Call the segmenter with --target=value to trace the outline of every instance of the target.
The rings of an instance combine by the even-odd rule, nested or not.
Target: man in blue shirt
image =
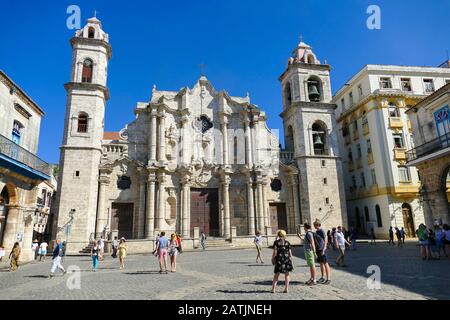
[[[53,277],[57,267],[58,268],[63,272],[63,276],[66,272],[66,271],[61,264],[61,260],[63,255],[63,251],[62,244],[60,239],[57,239],[56,242],[52,257],[52,265],[49,278]]]

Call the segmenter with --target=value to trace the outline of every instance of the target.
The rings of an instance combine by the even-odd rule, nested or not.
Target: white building
[[[356,227],[363,233],[369,232],[372,227],[377,235],[385,237],[390,226],[397,227],[404,227],[409,236],[413,236],[418,224],[424,222],[423,205],[419,197],[419,177],[416,168],[406,166],[406,150],[414,148],[411,125],[405,111],[409,108],[450,81],[450,69],[443,67],[423,67],[380,65],[366,65],[343,86],[333,97],[333,102],[338,105],[337,116],[340,146],[344,157],[344,172],[349,224]]]

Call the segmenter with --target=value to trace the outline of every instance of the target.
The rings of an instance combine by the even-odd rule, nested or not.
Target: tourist
[[[442,227],[443,226],[438,225],[436,227],[435,225],[436,242],[437,240],[438,256],[440,259],[441,255],[441,250],[446,256],[445,250],[445,246],[444,241],[445,233]]]
[[[126,241],[124,237],[123,236],[120,240],[118,247],[118,254],[120,265],[120,269],[124,269],[125,268],[124,263],[127,253]]]
[[[370,239],[371,239],[370,243],[371,245],[375,245],[376,243],[376,236],[373,228],[371,228],[370,235]]]
[[[156,249],[159,260],[160,271],[159,272],[161,275],[163,272],[163,261],[164,263],[165,273],[168,274],[167,268],[168,260],[167,256],[168,254],[168,246],[169,242],[167,238],[165,236],[165,232],[161,232],[159,239],[157,243],[157,247]]]
[[[437,242],[436,235],[432,229],[428,229],[428,235],[430,251],[430,258],[433,260],[437,260],[439,259],[438,248]]]
[[[206,241],[207,237],[205,233],[202,231],[201,233],[200,242],[202,249],[205,250],[206,248]]]
[[[401,239],[403,244],[405,244],[406,232],[403,226],[400,231],[401,233]]]
[[[351,228],[350,235],[351,244],[352,250],[356,250],[357,248],[357,244],[358,234],[356,229],[355,228]]]
[[[99,253],[98,255],[99,261],[103,261],[104,247],[104,241],[103,236],[101,236],[97,243],[99,248]]]
[[[345,262],[345,253],[346,245],[350,245],[346,239],[345,239],[341,226],[338,226],[338,227],[335,233],[335,245],[338,249],[339,251],[339,255],[336,260],[336,265],[342,267],[346,267]]]
[[[420,224],[417,230],[416,229],[416,234],[418,238],[420,246],[420,251],[422,259],[422,260],[426,260],[430,257],[429,246],[428,238],[428,234],[426,226],[424,224]]]
[[[331,269],[328,263],[327,259],[327,255],[326,251],[329,244],[328,241],[328,237],[325,236],[325,232],[321,227],[321,221],[317,218],[313,224],[313,225],[316,230],[317,235],[322,238],[323,242],[322,247],[316,248],[317,256],[317,261],[320,263],[321,277],[316,283],[327,285],[331,283]]]
[[[183,253],[182,244],[182,240],[181,236],[176,233],[174,234],[176,234],[177,244],[177,249],[180,255],[181,254]]]
[[[158,256],[158,254],[157,250],[158,244],[160,237],[160,233],[157,233],[156,237],[155,238],[155,245],[154,249],[155,248],[153,252],[151,253],[155,256]]]
[[[37,260],[38,255],[39,243],[37,239],[35,239],[32,243],[31,248],[34,256],[34,260]]]
[[[395,227],[395,233],[397,240],[397,245],[398,247],[402,247],[403,246],[402,235],[400,229],[397,227]]]
[[[61,262],[63,254],[63,249],[62,244],[60,239],[57,239],[56,242],[52,257],[52,265],[49,277],[53,277],[57,267],[58,268],[63,272],[63,276],[66,272],[66,271],[61,264]]]
[[[289,293],[289,282],[290,278],[289,273],[293,271],[292,256],[291,247],[290,243],[286,240],[286,232],[283,230],[278,230],[277,235],[278,239],[274,242],[273,246],[272,263],[274,266],[274,275],[271,292],[275,294],[275,291],[280,273],[285,274],[285,288],[284,293]]]
[[[309,286],[317,284],[316,278],[317,274],[315,263],[315,259],[317,259],[317,249],[315,243],[314,234],[311,229],[311,225],[304,223],[303,228],[304,226],[305,235],[304,237],[298,233],[298,237],[302,240],[304,240],[303,246],[304,248],[304,254],[307,265],[310,269],[310,278],[305,284]]]
[[[114,258],[117,258],[117,253],[119,242],[118,238],[119,237],[115,236],[113,241],[112,242],[112,252],[111,256]]]
[[[21,253],[21,249],[19,243],[20,242],[16,242],[13,247],[9,255],[10,263],[10,271],[13,272],[17,270],[19,266],[19,261]]]
[[[256,248],[257,252],[256,263],[259,263],[258,260],[263,264],[264,263],[261,256],[263,239],[261,233],[262,232],[257,231],[255,236],[254,241]]]
[[[40,244],[39,251],[40,257],[39,261],[45,261],[45,260],[47,253],[48,244],[45,240]]]
[[[179,251],[178,250],[178,243],[177,239],[176,234],[172,234],[171,237],[169,244],[169,255],[171,263],[171,272],[174,273],[176,272],[176,259]]]
[[[332,239],[331,230],[328,230],[327,233],[327,245],[328,247],[332,246],[331,247],[333,246],[332,241]]]
[[[395,245],[394,238],[394,233],[392,225],[389,229],[389,245]]]
[[[335,238],[336,229],[334,226],[332,229],[331,235],[332,239],[331,243],[333,250],[337,250]]]
[[[344,235],[345,240],[347,240],[347,242],[345,246],[347,247],[345,248],[349,248],[350,246],[350,232],[345,229],[347,228],[343,227],[342,228],[342,232]]]
[[[93,246],[92,246],[90,255],[92,259],[93,271],[94,272],[96,272],[98,267],[99,254],[100,250],[99,246],[97,241],[94,241]]]
[[[444,224],[443,227],[443,237],[442,239],[445,246],[445,253],[448,259],[449,258],[450,260],[450,227],[448,224]]]

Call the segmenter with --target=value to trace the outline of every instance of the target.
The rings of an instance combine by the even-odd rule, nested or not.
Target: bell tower
[[[93,233],[104,228],[103,224],[99,225],[97,217],[97,200],[99,180],[99,165],[102,152],[102,142],[104,130],[104,119],[106,102],[109,98],[109,92],[106,86],[108,63],[112,55],[108,34],[103,31],[101,22],[95,17],[87,20],[86,26],[76,32],[74,37],[70,41],[72,49],[72,61],[70,82],[66,83],[67,98],[63,140],[61,148],[58,199],[57,197],[58,222],[57,237],[70,242],[68,250],[75,252],[83,248],[88,242]]]
[[[319,61],[309,45],[300,42],[288,60],[287,67],[279,79],[282,85],[283,111],[281,115],[283,121],[286,151],[291,151],[299,171],[299,189],[300,209],[298,221],[311,223],[316,219],[322,220],[322,226],[329,227],[341,225],[346,226],[346,209],[341,160],[338,147],[336,118],[335,113],[336,105],[331,103],[332,97],[330,81],[330,66]]]

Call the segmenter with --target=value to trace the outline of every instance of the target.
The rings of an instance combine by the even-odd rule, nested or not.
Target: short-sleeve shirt
[[[311,241],[314,241],[313,234],[311,231],[308,231],[305,236],[304,246],[304,250],[312,250]]]
[[[62,257],[62,245],[61,243],[57,245],[56,245],[54,250],[53,253],[53,259],[59,256]]]
[[[254,244],[261,246],[263,241],[263,240],[262,236],[255,236],[254,242],[256,243]]]
[[[345,240],[344,236],[342,232],[336,232],[335,235],[336,240],[339,246],[345,246]]]
[[[159,240],[159,250],[166,249],[168,248],[168,239],[165,237],[160,237]]]
[[[41,242],[40,248],[41,250],[46,251],[48,246],[49,245],[45,242],[43,242],[42,244]]]

